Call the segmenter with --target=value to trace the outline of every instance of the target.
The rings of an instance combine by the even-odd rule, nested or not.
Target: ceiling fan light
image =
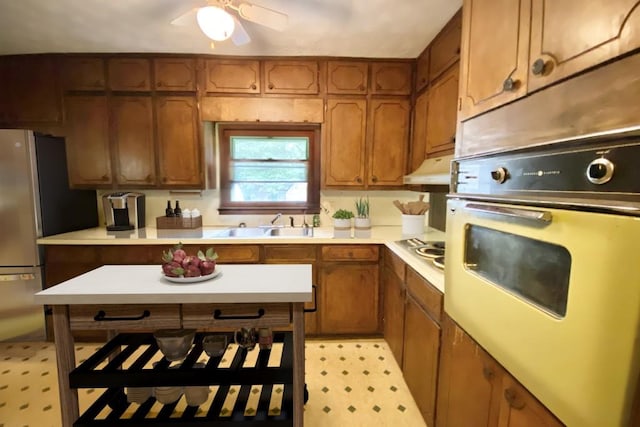
[[[221,8],[214,6],[201,7],[197,12],[197,21],[199,26],[205,35],[211,39],[218,41],[222,41],[228,39],[234,31],[235,24],[232,16]]]

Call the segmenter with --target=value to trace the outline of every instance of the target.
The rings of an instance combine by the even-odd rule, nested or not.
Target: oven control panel
[[[531,150],[455,160],[452,168],[454,186],[452,191],[457,194],[486,195],[517,195],[524,196],[545,193],[552,196],[587,198],[616,198],[638,200],[640,193],[640,136],[635,138],[595,143],[586,145],[574,144],[570,146],[550,145]]]

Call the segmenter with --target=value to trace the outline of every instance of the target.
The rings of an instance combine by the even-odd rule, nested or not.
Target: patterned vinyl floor
[[[380,339],[355,340],[306,340],[306,381],[309,392],[309,400],[305,407],[304,421],[306,427],[352,427],[362,426],[425,427],[424,423],[403,379],[401,371],[384,340]],[[33,343],[0,343],[0,427],[60,427],[60,407],[58,396],[55,350],[51,342]],[[99,344],[83,344],[76,344],[76,360],[80,363],[99,348]],[[81,389],[79,395],[81,412],[90,405],[101,390],[91,389]],[[233,395],[237,390],[232,387],[221,414],[234,404]],[[176,413],[186,408],[184,395],[175,408]],[[278,412],[278,401],[274,398],[270,405],[270,412]],[[260,394],[257,386],[251,393]],[[250,414],[253,409],[248,406],[246,413]],[[212,387],[210,398],[216,390]],[[231,343],[229,352],[234,349]],[[137,403],[130,406],[135,409]]]

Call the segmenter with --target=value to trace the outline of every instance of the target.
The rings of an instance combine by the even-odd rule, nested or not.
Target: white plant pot
[[[334,217],[333,222],[334,238],[351,238],[351,219],[335,219]]]
[[[354,237],[359,238],[371,238],[371,222],[370,218],[355,218],[354,231]]]

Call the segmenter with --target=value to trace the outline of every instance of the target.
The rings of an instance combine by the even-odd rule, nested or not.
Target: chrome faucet
[[[277,213],[275,217],[275,218],[272,219],[271,222],[272,225],[275,225],[276,221],[278,221],[282,215],[282,213]]]

